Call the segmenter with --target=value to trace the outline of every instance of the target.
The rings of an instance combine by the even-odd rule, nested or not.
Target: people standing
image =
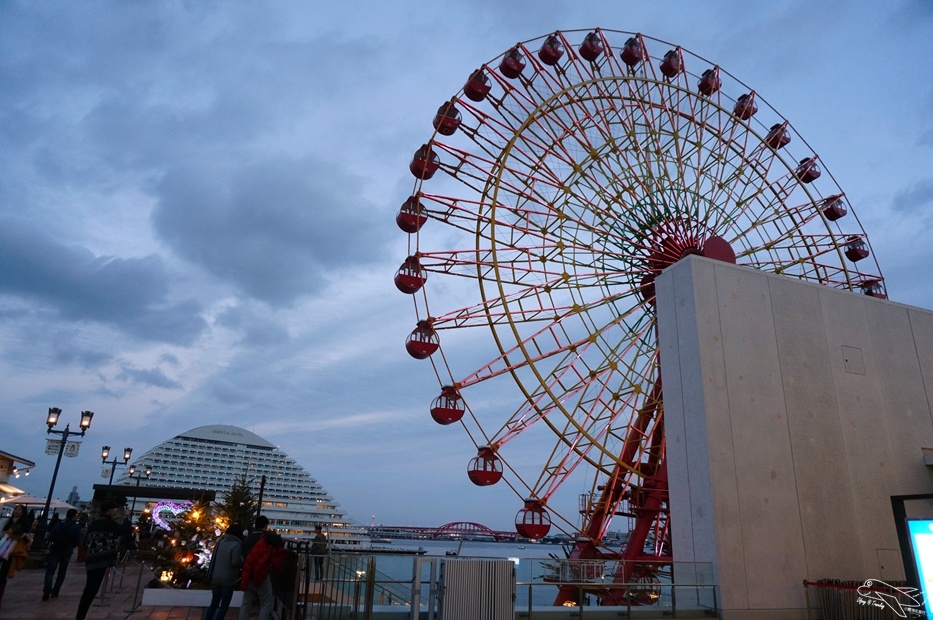
[[[78,510],[72,508],[67,511],[64,520],[59,520],[51,529],[49,533],[50,544],[47,559],[45,578],[42,599],[44,601],[57,597],[62,586],[73,551],[80,544],[81,528],[77,521]],[[58,576],[54,577],[57,570]],[[53,587],[53,577],[55,578]]]
[[[312,540],[310,551],[313,561],[314,566],[315,580],[320,581],[324,579],[324,567],[325,557],[328,551],[326,536],[323,534],[321,525],[315,525],[315,534]]]
[[[1,605],[8,578],[12,577],[18,571],[23,570],[28,556],[28,551],[32,541],[32,529],[34,522],[34,513],[28,512],[25,505],[17,504],[14,508],[12,514],[3,526],[3,534],[14,538],[13,545],[5,559],[0,559],[0,603]]]
[[[52,514],[51,520],[49,520],[48,525],[46,531],[46,539],[47,545],[51,543],[50,535],[51,531],[57,524],[62,522],[57,511]],[[41,522],[44,518],[40,520]]]
[[[248,555],[254,545],[263,535],[266,531],[269,524],[269,519],[263,515],[258,515],[255,520],[253,529],[247,537],[245,541],[244,558]]]
[[[99,515],[88,527],[85,537],[86,556],[85,560],[87,577],[86,584],[80,600],[76,615],[76,620],[85,620],[89,609],[100,588],[108,569],[116,564],[119,548],[119,543],[124,531],[123,526],[114,519],[118,507],[115,502],[107,500],[101,503],[101,511]]]
[[[275,597],[272,584],[272,575],[283,570],[285,554],[284,542],[281,536],[272,532],[265,532],[255,544],[247,556],[243,569],[241,580],[241,588],[244,592],[243,600],[239,614],[239,620],[248,620],[254,602],[258,600],[259,606],[258,620],[268,620],[274,607]]]
[[[203,620],[223,620],[229,607],[234,592],[239,584],[240,570],[244,563],[243,544],[242,539],[244,526],[237,524],[233,524],[226,531],[225,535],[218,540],[214,547],[208,573],[212,588],[212,598]]]

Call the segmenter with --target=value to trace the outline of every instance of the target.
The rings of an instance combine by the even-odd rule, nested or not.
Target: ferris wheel
[[[436,423],[462,425],[477,448],[466,470],[474,485],[509,484],[522,501],[514,525],[521,536],[540,539],[556,528],[577,540],[570,557],[631,559],[614,579],[627,584],[639,577],[638,561],[670,562],[663,407],[655,312],[654,278],[668,265],[694,254],[876,297],[886,297],[884,282],[865,234],[848,201],[818,157],[787,121],[754,91],[716,65],[681,48],[640,34],[599,29],[557,32],[517,44],[469,74],[461,90],[437,109],[431,135],[414,153],[409,168],[416,180],[395,221],[409,236],[409,252],[395,276],[396,286],[414,300],[416,324],[405,345],[414,358],[430,360],[441,387],[429,409]],[[441,346],[446,340],[473,348],[476,339],[459,337],[470,330],[487,338],[487,356],[473,367],[460,371],[455,348]],[[550,439],[532,467],[510,461],[512,449],[543,428]],[[621,552],[610,552],[603,544],[613,519],[627,516],[632,529]],[[513,384],[510,400],[484,398],[471,407],[470,394],[491,382]],[[577,502],[557,499],[571,493]]]

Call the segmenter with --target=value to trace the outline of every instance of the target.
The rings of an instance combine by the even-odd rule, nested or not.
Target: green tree
[[[247,478],[244,473],[234,479],[233,484],[230,489],[222,493],[222,500],[217,507],[217,512],[224,522],[224,528],[235,523],[247,527],[251,526],[256,515],[258,506],[258,500],[252,489],[255,481]]]
[[[174,587],[183,588],[191,587],[195,583],[200,587],[205,587],[207,563],[215,540],[215,524],[212,513],[211,506],[207,503],[194,503],[185,511],[170,520],[170,530],[160,533],[164,543],[159,547],[154,563],[154,571],[158,579]]]

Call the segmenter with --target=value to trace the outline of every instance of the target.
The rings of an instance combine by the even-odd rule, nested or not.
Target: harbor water
[[[377,579],[404,582],[411,582],[416,562],[421,565],[421,581],[429,584],[432,570],[438,570],[440,562],[458,557],[466,559],[509,559],[515,564],[516,580],[519,585],[516,594],[516,607],[527,607],[530,595],[532,605],[551,605],[558,591],[556,586],[542,584],[542,576],[546,571],[542,563],[557,558],[565,558],[565,548],[559,544],[500,542],[467,540],[457,541],[444,541],[413,539],[396,539],[389,543],[374,543],[372,552],[376,560]],[[419,558],[434,559],[433,563],[424,561],[418,562]],[[538,584],[531,588],[522,585],[530,582]]]

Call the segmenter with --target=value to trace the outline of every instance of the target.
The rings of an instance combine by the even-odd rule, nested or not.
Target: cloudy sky
[[[473,450],[463,432],[434,425],[427,412],[438,386],[429,366],[406,355],[403,343],[415,320],[411,303],[391,282],[408,246],[393,217],[413,185],[407,167],[412,151],[429,138],[436,106],[459,91],[468,73],[518,42],[558,30],[602,28],[643,33],[681,46],[729,70],[793,123],[846,193],[870,239],[892,300],[933,309],[933,4],[928,0],[629,2],[490,1],[410,2],[16,2],[0,3],[0,448],[38,463],[23,488],[45,496],[55,460],[44,454],[46,410],[56,405],[73,427],[84,408],[97,413],[79,458],[64,460],[54,495],[64,497],[75,484],[86,499],[100,478],[99,446],[132,447],[139,453],[189,428],[217,422],[245,427],[277,444],[313,474],[358,522],[436,525],[463,519],[509,529],[520,502],[503,490],[476,489],[463,473]]]

